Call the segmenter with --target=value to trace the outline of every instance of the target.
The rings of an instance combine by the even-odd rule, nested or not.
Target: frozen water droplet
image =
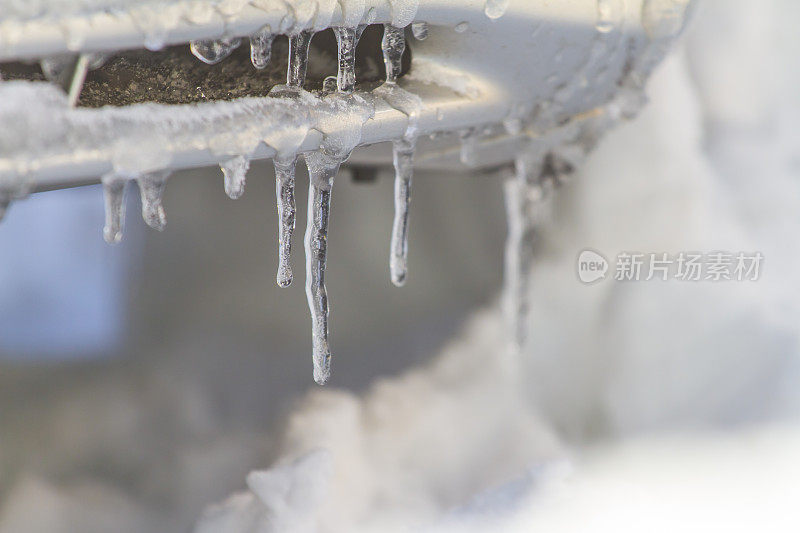
[[[329,307],[325,281],[328,233],[332,186],[342,160],[320,152],[304,154],[309,173],[309,187],[307,225],[305,237],[306,267],[306,293],[312,320],[312,331],[314,378],[318,384],[325,384],[330,377],[331,357],[328,330]]]
[[[287,87],[294,89],[302,89],[306,78],[309,50],[311,41],[315,33],[309,30],[305,30],[297,34],[290,36],[289,57],[289,63],[287,75]]]
[[[613,30],[615,26],[614,15],[615,17],[615,11],[614,0],[597,0],[597,10],[598,16],[596,26],[597,31],[601,33],[607,33]]]
[[[339,91],[345,93],[349,93],[354,90],[356,82],[355,62],[356,60],[355,51],[360,36],[358,30],[354,28],[337,27],[332,29],[334,30],[338,46],[338,65],[337,86]]]
[[[395,83],[399,77],[402,69],[402,59],[406,46],[404,30],[400,28],[387,24],[384,27],[384,33],[382,41],[382,47],[386,72],[386,83]]]
[[[167,180],[170,174],[170,171],[161,171],[141,175],[136,179],[139,186],[142,206],[142,215],[144,220],[150,227],[159,231],[163,231],[166,225],[166,217],[162,202],[163,195]]]
[[[507,9],[509,4],[509,0],[486,0],[484,11],[487,17],[491,19],[497,19],[503,16]]]
[[[469,166],[476,166],[475,155],[475,147],[477,142],[478,134],[477,130],[473,129],[462,130],[459,135],[461,143],[460,150],[460,160],[462,164]]]
[[[329,94],[338,91],[338,76],[327,76],[323,81],[323,93]]]
[[[271,32],[269,25],[267,25],[258,32],[254,34],[250,37],[251,55],[251,61],[254,67],[258,69],[263,69],[267,67],[270,61],[274,36]]]
[[[277,284],[281,287],[287,287],[292,284],[293,276],[291,265],[291,255],[293,234],[295,229],[296,217],[295,188],[295,171],[297,156],[287,159],[275,158],[274,162],[276,178],[276,191],[279,229],[278,233],[279,243],[279,263],[277,277]]]
[[[429,32],[429,28],[427,22],[416,22],[411,24],[412,33],[416,39],[421,41],[427,39]]]
[[[399,287],[406,284],[407,274],[409,212],[411,197],[411,189],[413,174],[413,163],[415,147],[415,141],[402,140],[393,142],[393,156],[395,172],[394,199],[395,210],[390,250],[390,271],[392,283]]]
[[[206,64],[213,65],[222,61],[231,55],[241,44],[241,39],[237,38],[229,39],[228,38],[218,40],[190,41],[190,49],[193,55]]]
[[[224,185],[226,193],[231,199],[238,199],[243,195],[246,181],[246,174],[250,165],[250,160],[243,156],[237,156],[221,164],[220,166],[224,176]]]
[[[503,125],[506,132],[510,135],[519,135],[522,130],[522,120],[518,117],[510,117],[503,120]]]
[[[105,241],[109,244],[116,244],[121,241],[123,234],[125,211],[125,191],[128,179],[112,174],[110,174],[102,177],[102,181],[104,194],[105,214],[105,222],[103,233]]]
[[[457,24],[454,28],[454,30],[458,33],[463,33],[467,31],[469,27],[469,23],[465,21]]]

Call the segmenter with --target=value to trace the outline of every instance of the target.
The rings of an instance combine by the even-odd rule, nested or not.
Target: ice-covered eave
[[[325,135],[345,134],[350,122],[338,119],[320,127],[326,109],[335,110],[332,102],[342,97],[335,95],[321,99],[309,95],[307,100],[296,101],[277,98],[247,98],[234,101],[178,106],[143,104],[119,108],[86,109],[69,107],[64,96],[46,83],[8,82],[0,85],[0,123],[15,124],[14,133],[8,131],[0,145],[0,183],[12,183],[25,175],[29,191],[44,190],[72,183],[88,183],[113,170],[132,165],[126,161],[133,157],[140,168],[130,168],[131,172],[163,168],[180,169],[214,165],[233,155],[246,155],[253,159],[273,158],[278,152],[309,152],[318,149]],[[425,135],[440,131],[443,123],[457,129],[495,122],[505,108],[504,103],[490,99],[470,100],[438,86],[410,83],[404,85],[412,92],[423,95],[426,103],[419,116],[419,135]],[[389,141],[402,137],[408,125],[408,117],[381,99],[363,94],[373,107],[373,114],[363,125],[360,144],[365,145]],[[346,105],[336,112],[347,111]]]

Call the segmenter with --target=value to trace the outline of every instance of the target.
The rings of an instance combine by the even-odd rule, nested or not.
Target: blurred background
[[[311,380],[310,325],[301,276],[288,290],[274,284],[277,257],[274,179],[271,163],[254,162],[242,200],[227,199],[218,168],[179,173],[170,180],[164,201],[169,225],[164,233],[148,231],[138,215],[138,195],[130,190],[125,238],[113,248],[102,242],[103,206],[100,187],[42,193],[11,207],[0,233],[0,531],[189,531],[199,519],[201,531],[263,531],[237,528],[237,508],[223,505],[216,520],[202,509],[245,487],[245,476],[323,446],[332,453],[333,474],[323,481],[332,491],[316,507],[289,501],[281,525],[310,522],[323,531],[382,530],[399,525],[472,526],[512,515],[525,526],[554,530],[652,530],[689,524],[701,529],[797,531],[794,504],[800,496],[798,410],[800,406],[800,278],[796,236],[800,227],[800,37],[793,22],[800,19],[800,4],[792,0],[701,0],[686,36],[649,85],[650,104],[640,118],[610,133],[571,186],[558,193],[532,280],[531,339],[518,361],[508,364],[505,325],[498,307],[506,226],[501,181],[489,175],[417,173],[412,202],[409,283],[394,289],[387,274],[393,183],[388,169],[373,183],[354,182],[344,172],[334,187],[327,275],[335,369],[330,388],[322,391]],[[765,256],[762,278],[756,283],[579,283],[575,273],[576,256],[587,247],[612,258],[622,252],[759,251]],[[293,257],[295,272],[304,272],[301,245]],[[304,192],[299,194],[298,221],[305,220]],[[642,512],[630,514],[631,500]]]

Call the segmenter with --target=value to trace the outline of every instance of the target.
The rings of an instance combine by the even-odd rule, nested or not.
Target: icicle
[[[427,39],[429,32],[429,28],[427,22],[416,22],[411,24],[412,33],[417,40],[421,41]]]
[[[305,83],[309,51],[311,41],[315,32],[308,30],[304,30],[297,34],[290,37],[289,56],[289,63],[287,75],[287,87],[294,89],[302,89]]]
[[[382,41],[382,47],[386,72],[386,83],[395,83],[399,77],[402,69],[402,59],[405,49],[405,36],[403,28],[399,28],[385,23],[384,28],[384,33]]]
[[[224,185],[226,193],[231,199],[238,199],[243,195],[246,181],[246,175],[250,165],[250,160],[243,156],[237,156],[221,164],[220,166],[224,176]]]
[[[225,38],[227,39],[192,41],[190,43],[190,49],[193,55],[206,64],[213,65],[222,61],[231,55],[241,44],[241,39],[237,38]]]
[[[410,140],[403,139],[393,143],[395,175],[394,198],[395,210],[391,242],[390,269],[392,283],[400,288],[405,284],[407,275],[409,211],[411,196],[411,185],[413,174],[413,163],[415,147],[415,138]]]
[[[142,216],[147,225],[159,231],[163,231],[166,225],[166,218],[164,209],[162,205],[162,198],[166,183],[170,173],[169,171],[161,171],[141,175],[136,179],[139,186],[142,206]]]
[[[320,151],[306,154],[305,158],[309,173],[309,187],[307,225],[305,237],[306,267],[306,292],[312,319],[312,330],[314,378],[318,384],[325,384],[330,376],[331,354],[328,335],[328,322],[329,308],[325,282],[328,230],[332,186],[336,175],[343,159],[332,157]]]
[[[531,157],[521,156],[516,163],[516,177],[508,180],[504,185],[508,225],[508,234],[505,253],[505,272],[504,303],[508,322],[512,329],[512,346],[517,352],[523,348],[528,336],[530,317],[530,280],[533,268],[539,228],[548,215],[549,207],[541,180],[542,161],[537,154],[532,153]]]
[[[292,283],[293,277],[291,265],[291,257],[292,241],[296,220],[295,185],[295,169],[297,156],[285,159],[276,157],[274,161],[276,178],[276,192],[279,221],[279,263],[277,277],[277,284],[281,287],[287,287]]]
[[[271,29],[268,24],[250,37],[251,55],[251,61],[254,67],[258,69],[263,69],[267,67],[270,61],[274,36],[271,31]]]
[[[103,231],[105,241],[109,244],[117,244],[122,240],[125,214],[125,191],[128,179],[124,178],[112,173],[102,177],[102,182],[104,194],[105,212],[105,225]]]
[[[381,97],[390,105],[408,116],[408,123],[403,138],[393,142],[395,177],[395,211],[390,249],[390,271],[392,282],[397,286],[404,286],[407,276],[407,260],[409,211],[411,195],[411,185],[413,174],[413,161],[418,129],[418,122],[422,107],[422,101],[418,96],[404,90],[396,84],[388,81],[375,90],[374,94]]]
[[[354,90],[356,82],[355,63],[356,59],[355,54],[356,47],[360,36],[356,28],[337,27],[333,29],[335,33],[338,45],[338,65],[337,86],[339,92],[350,93]]]

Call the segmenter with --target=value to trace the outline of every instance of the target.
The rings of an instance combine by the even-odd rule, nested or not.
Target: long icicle
[[[411,189],[413,174],[413,163],[415,148],[415,138],[393,141],[393,156],[395,172],[394,197],[394,205],[395,209],[391,241],[390,268],[391,280],[394,285],[400,287],[406,284],[407,274],[409,212],[411,197]]]
[[[104,239],[109,244],[117,244],[122,241],[125,213],[125,192],[127,183],[127,179],[112,173],[102,177],[102,182],[104,194],[105,214],[105,224],[103,230]]]
[[[404,29],[386,24],[384,28],[382,48],[386,70],[386,82],[379,92],[390,104],[407,114],[409,122],[404,138],[393,142],[393,161],[395,170],[394,201],[395,210],[390,248],[390,275],[393,284],[399,287],[405,284],[407,275],[409,212],[411,197],[411,189],[413,174],[413,164],[416,141],[417,122],[421,105],[420,99],[406,92],[396,85],[401,72],[403,55],[406,45]]]
[[[279,264],[277,274],[277,284],[283,288],[288,287],[293,282],[293,274],[291,266],[291,255],[293,234],[295,229],[296,219],[295,184],[295,171],[297,156],[284,159],[277,156],[274,160],[276,179],[276,191],[279,228],[278,234],[279,242]]]
[[[538,244],[540,227],[548,215],[549,206],[545,186],[541,180],[542,161],[536,157],[530,158],[522,158],[516,161],[516,176],[507,180],[504,186],[505,198],[508,221],[508,233],[505,252],[505,273],[504,304],[508,322],[511,326],[512,348],[519,353],[524,347],[529,334],[531,278],[535,262],[535,248]]]
[[[314,380],[321,386],[328,381],[331,371],[331,355],[328,332],[329,305],[325,283],[325,276],[327,252],[328,228],[332,186],[342,160],[319,151],[305,154],[305,158],[309,173],[309,184],[307,226],[304,240],[306,257],[306,293],[312,320],[312,331]]]

